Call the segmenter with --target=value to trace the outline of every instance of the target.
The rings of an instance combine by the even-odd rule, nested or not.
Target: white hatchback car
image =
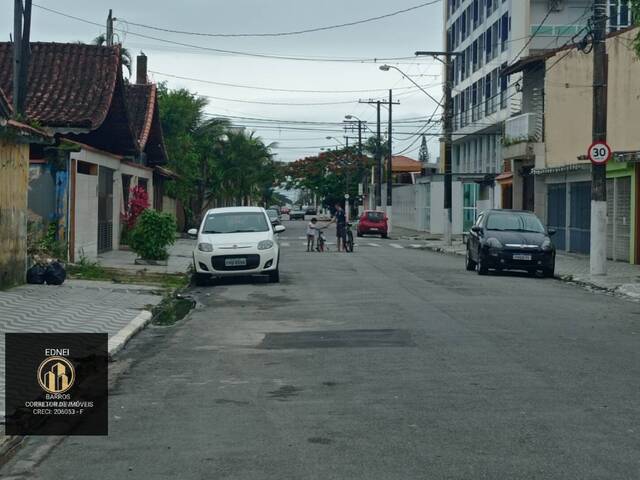
[[[197,285],[204,284],[213,277],[238,276],[260,274],[268,274],[270,282],[279,282],[279,265],[280,253],[278,234],[286,230],[281,224],[273,226],[265,210],[260,207],[230,207],[212,209],[207,211],[198,230],[194,229],[189,230],[189,235],[197,237],[197,245],[193,252],[194,280]]]

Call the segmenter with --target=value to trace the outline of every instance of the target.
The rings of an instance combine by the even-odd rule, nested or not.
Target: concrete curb
[[[123,349],[126,344],[136,333],[145,328],[152,318],[152,312],[144,310],[139,313],[128,325],[123,328],[115,335],[108,340],[108,352],[110,359],[116,354]]]
[[[115,335],[108,340],[108,353],[110,360],[123,349],[126,344],[133,336],[146,327],[152,318],[152,312],[144,310],[139,313],[128,325],[123,328]],[[6,463],[19,448],[26,437],[22,436],[8,436],[3,433],[0,439],[0,467]]]

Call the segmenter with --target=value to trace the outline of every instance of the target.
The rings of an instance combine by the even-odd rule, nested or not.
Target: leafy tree
[[[271,151],[272,145],[267,145],[252,132],[233,127],[226,119],[206,118],[204,111],[208,101],[184,89],[170,90],[163,83],[158,88],[160,115],[171,169],[180,176],[169,184],[169,193],[180,200],[189,226],[197,224],[205,210],[210,207],[261,204],[265,206],[273,202],[275,189],[281,181],[283,170],[282,166],[274,161]]]
[[[427,144],[426,136],[424,134],[422,137],[422,141],[419,153],[419,161],[424,163],[428,163],[430,160],[430,155],[429,150]]]
[[[132,72],[132,58],[131,54],[128,49],[121,45],[120,46],[121,56],[121,60],[122,64],[126,69],[128,73],[128,77],[130,77]],[[103,33],[94,38],[92,42],[95,45],[102,46],[106,46],[107,42],[106,34]]]
[[[640,0],[630,0],[630,10],[631,16],[636,26],[640,26]],[[640,57],[640,32],[638,32],[635,37],[633,45],[637,56]]]

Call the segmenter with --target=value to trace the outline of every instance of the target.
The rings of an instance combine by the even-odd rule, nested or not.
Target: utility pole
[[[349,222],[350,220],[350,196],[349,192],[350,184],[350,176],[349,141],[349,137],[345,136],[345,142],[346,166],[345,164],[346,170],[346,175],[345,202],[346,221]]]
[[[22,0],[14,0],[14,14],[13,75],[13,107],[15,115],[19,117],[24,115],[24,108],[26,99],[28,71],[30,56],[30,36],[31,22],[32,0],[25,0],[24,6]]]
[[[431,56],[442,62],[445,68],[444,93],[445,98],[443,107],[444,125],[444,208],[443,216],[444,226],[444,241],[446,245],[452,245],[452,141],[453,125],[452,98],[453,66],[452,57],[462,54],[459,52],[454,52],[450,51],[450,40],[448,34],[446,37],[446,52],[422,51],[415,52],[415,56]],[[440,57],[444,57],[443,61]]]
[[[107,18],[106,33],[106,46],[110,46],[109,47],[113,46],[114,42],[113,18],[112,13],[112,9],[109,9],[109,13]]]
[[[593,33],[593,111],[592,138],[594,142],[606,142],[607,134],[607,94],[608,72],[608,58],[606,52],[606,34],[607,0],[594,0]],[[607,247],[606,243],[607,217],[606,164],[592,164],[591,199],[590,257],[590,275],[607,275]]]
[[[387,172],[387,184],[386,215],[388,219],[388,233],[391,233],[392,227],[392,199],[393,195],[392,162],[393,155],[392,150],[392,113],[393,97],[392,90],[389,88],[388,119],[388,149]]]
[[[399,101],[393,101],[392,101],[391,97],[389,101],[379,100],[359,100],[359,103],[370,104],[375,104],[377,109],[377,120],[376,143],[376,150],[375,154],[376,164],[375,194],[376,200],[376,210],[382,210],[382,194],[381,190],[383,172],[382,161],[382,155],[381,148],[382,144],[381,137],[381,105],[389,105],[390,109],[392,104],[399,104]]]

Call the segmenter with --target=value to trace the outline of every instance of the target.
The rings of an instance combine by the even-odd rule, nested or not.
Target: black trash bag
[[[32,284],[41,284],[45,283],[45,279],[48,267],[41,264],[35,264],[27,270],[27,283]]]
[[[51,263],[46,269],[45,278],[46,283],[50,285],[61,285],[65,281],[66,277],[66,271],[60,263],[56,261]]]

